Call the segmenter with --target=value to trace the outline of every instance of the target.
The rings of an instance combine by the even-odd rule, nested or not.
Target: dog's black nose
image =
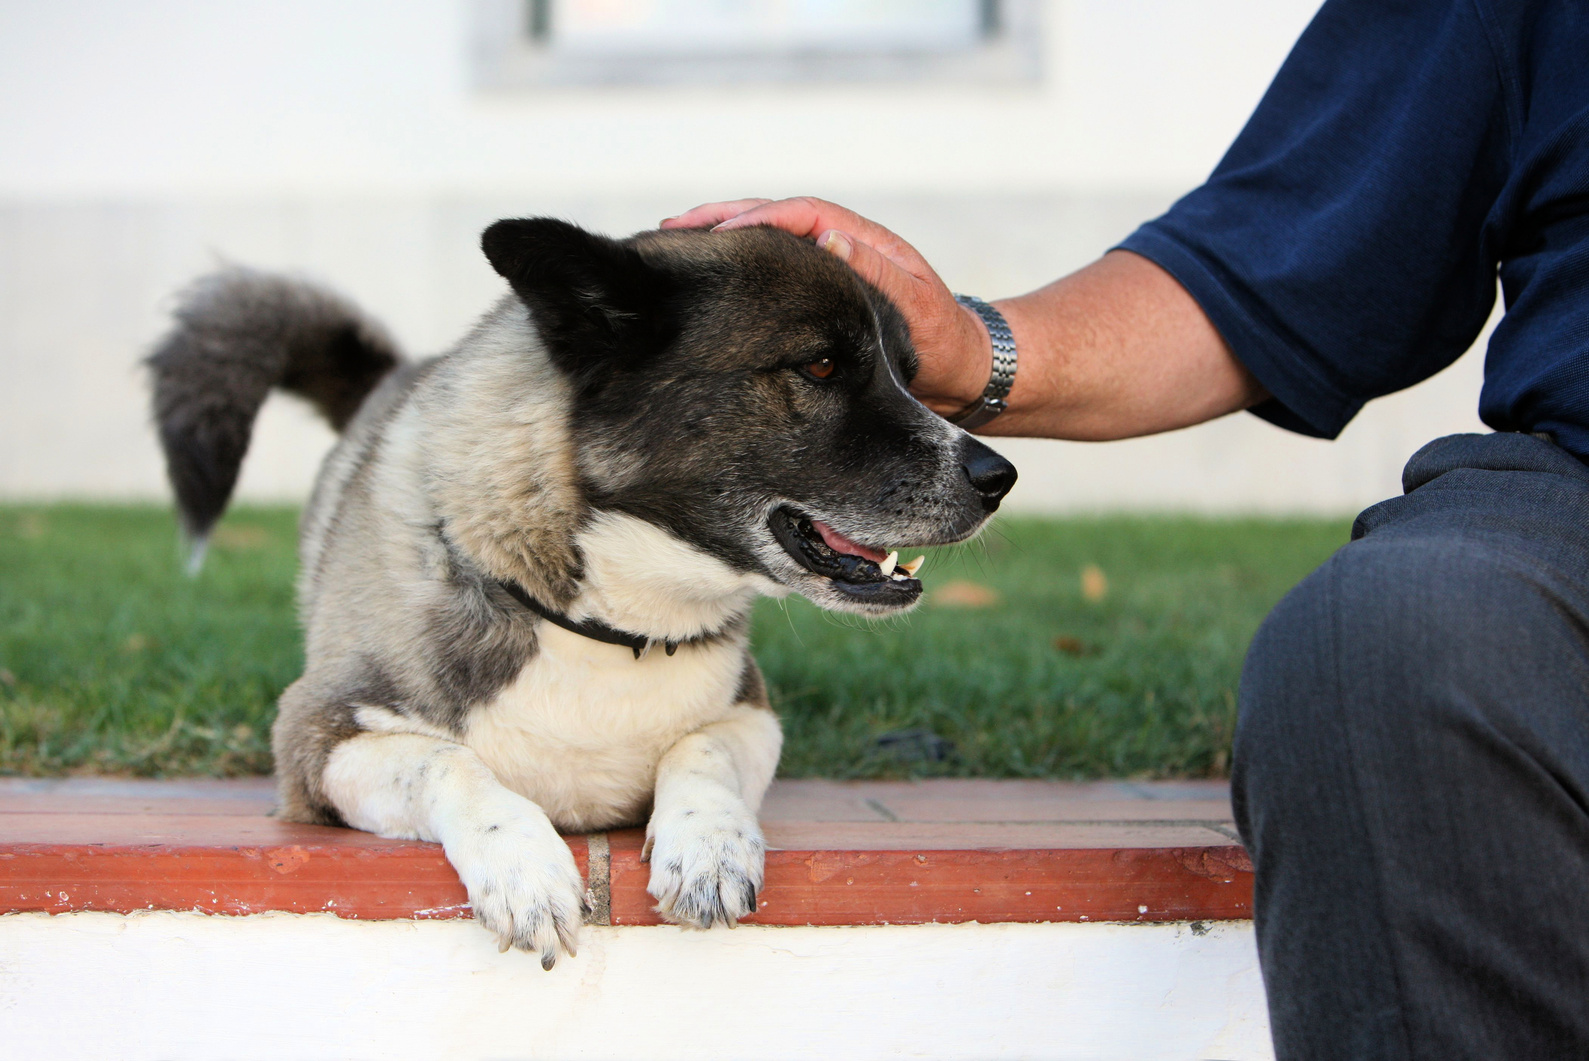
[[[1017,480],[1017,471],[1012,464],[990,448],[971,437],[967,436],[961,458],[961,465],[970,483],[980,496],[987,512],[994,512]]]

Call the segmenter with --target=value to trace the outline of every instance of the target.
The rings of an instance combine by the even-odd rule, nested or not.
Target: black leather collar
[[[673,656],[679,645],[707,640],[709,634],[679,641],[665,640],[658,641],[641,635],[621,631],[599,620],[575,621],[548,608],[532,597],[516,582],[498,580],[498,585],[523,606],[549,622],[579,635],[602,642],[631,648],[638,661],[653,644],[662,643],[668,656]]]

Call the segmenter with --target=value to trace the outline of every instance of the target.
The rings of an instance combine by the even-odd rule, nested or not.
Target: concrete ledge
[[[767,881],[754,922],[766,925],[1221,921],[1251,916],[1251,865],[1233,836],[1222,785],[944,781],[892,784],[797,781],[775,784],[762,814],[769,845]],[[436,844],[385,840],[355,831],[281,823],[267,817],[272,795],[268,781],[40,781],[0,780],[0,913],[177,910],[233,915],[325,912],[353,920],[470,917],[466,893]],[[640,861],[641,831],[625,830],[568,840],[604,911],[600,925],[659,924],[645,889],[650,869]]]

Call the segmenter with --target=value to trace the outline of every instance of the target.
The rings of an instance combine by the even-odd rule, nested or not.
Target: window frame
[[[471,67],[477,89],[508,90],[546,86],[701,85],[724,84],[946,83],[996,86],[1037,84],[1042,76],[1042,0],[978,0],[985,29],[982,42],[964,50],[873,49],[833,51],[811,50],[754,50],[692,54],[559,53],[554,44],[556,0],[472,0]]]

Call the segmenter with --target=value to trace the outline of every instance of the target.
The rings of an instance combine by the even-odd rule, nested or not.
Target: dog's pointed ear
[[[650,264],[632,247],[553,218],[499,220],[482,233],[482,249],[495,270],[506,279],[528,307],[555,362],[580,379],[597,379],[616,369],[635,366],[670,343],[678,332],[672,300],[674,283],[666,273]]]

